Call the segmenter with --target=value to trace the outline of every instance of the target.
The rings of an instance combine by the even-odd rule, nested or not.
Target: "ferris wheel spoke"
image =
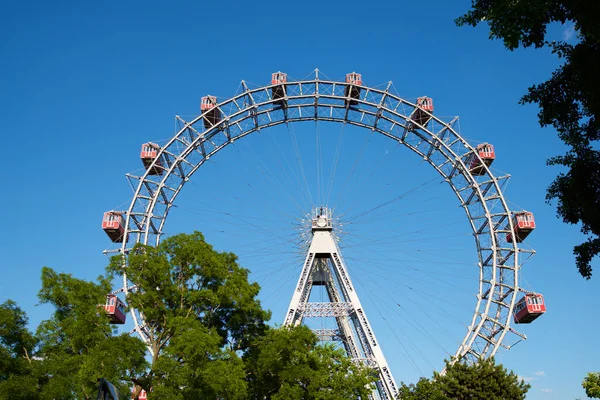
[[[270,130],[268,130],[268,135],[271,140],[271,142],[279,151],[279,153],[284,161],[283,163],[279,162],[280,170],[288,175],[288,170],[293,177],[293,179],[290,178],[296,188],[300,188],[302,196],[301,200],[302,202],[301,209],[305,210],[307,205],[311,203],[311,197],[309,188],[306,184],[306,176],[305,178],[301,159],[296,158],[298,163],[298,166],[289,161],[290,156],[287,155],[280,144],[273,136]],[[288,133],[288,138],[290,139],[293,137]]]
[[[433,284],[435,288],[437,285],[458,290],[464,290],[464,284],[460,286],[456,284],[452,283],[457,278],[456,274],[443,274],[436,270],[434,271],[429,271],[408,266],[404,263],[398,262],[394,264],[386,265],[382,265],[382,263],[375,263],[371,264],[367,262],[363,262],[362,265],[365,265],[365,268],[374,269],[393,276],[394,275],[400,274],[412,280],[418,277],[419,282]],[[472,278],[468,278],[469,282],[475,280]],[[444,275],[444,279],[439,277]],[[348,259],[352,261],[356,259]],[[416,273],[414,275],[410,273]]]
[[[418,372],[423,376],[423,372],[418,366],[417,362],[415,360],[410,354],[410,352],[407,347],[402,344],[406,341],[408,341],[422,359],[428,363],[432,369],[436,369],[433,365],[429,360],[428,357],[423,354],[419,347],[415,344],[410,335],[403,334],[404,339],[406,340],[402,340],[395,332],[392,328],[388,321],[383,314],[378,306],[378,302],[374,300],[372,296],[374,293],[370,290],[359,280],[357,280],[358,285],[361,286],[364,292],[369,299],[373,305],[379,316],[390,329],[398,343],[401,343],[408,357]],[[403,322],[414,327],[414,325],[410,320],[410,319],[407,319]],[[396,329],[403,332],[402,328],[395,325]]]
[[[362,143],[362,145],[358,152],[356,152],[356,157],[348,173],[340,190],[340,197],[345,201],[338,207],[342,210],[347,209],[347,199],[350,197],[348,192],[350,189],[350,183],[351,181],[356,184],[358,182],[357,171],[359,171],[358,166],[369,144],[372,133],[368,134]]]
[[[287,198],[296,206],[299,211],[304,211],[301,205],[297,203],[293,195],[287,191],[287,188],[276,180],[275,176],[262,161],[251,146],[247,146],[248,154],[252,154],[253,158],[254,165],[259,165],[257,167],[270,182],[276,187],[280,190],[286,193]],[[244,158],[248,159],[246,152],[239,152]]]
[[[344,132],[345,124],[342,124],[340,128],[337,142],[335,150],[335,154],[333,159],[328,181],[328,184],[326,190],[325,204],[330,204],[331,194],[334,187],[335,180],[339,161],[340,155],[342,149],[343,137]]]
[[[447,350],[430,332],[430,330],[422,326],[414,316],[410,315],[410,311],[398,304],[396,305],[399,307],[391,307],[395,312],[391,314],[396,314],[402,318],[404,322],[408,324],[427,338],[444,353],[448,356],[452,356]],[[457,344],[461,343],[451,334],[434,318],[429,318],[433,321],[444,331],[449,338],[453,340]],[[384,301],[381,295],[383,288],[376,283],[373,284],[380,290],[371,291],[372,296],[379,297],[380,302]],[[433,310],[429,309],[425,309],[419,302],[412,300],[412,303],[418,307],[424,313],[429,316]],[[405,318],[400,312],[400,310],[407,314]],[[439,313],[443,315],[443,311],[438,311]],[[418,345],[414,347],[418,349]],[[434,370],[435,368],[431,365]]]
[[[313,204],[313,202],[309,184],[308,183],[303,161],[302,162],[301,152],[298,143],[294,128],[288,123],[286,123],[287,130],[294,152],[294,156],[297,162],[298,166],[298,171],[301,178],[301,183],[300,187],[304,188],[301,192],[304,194],[305,202],[308,201],[308,204]]]
[[[361,219],[367,216],[373,212],[403,199],[408,196],[417,192],[421,189],[427,185],[431,183],[440,180],[436,176],[435,178],[420,184],[417,186],[408,190],[401,194],[374,207],[357,215],[348,217],[347,222],[351,223]]]
[[[410,285],[405,282],[396,279],[392,277],[381,275],[380,273],[374,272],[377,266],[373,264],[373,268],[355,267],[357,269],[361,270],[366,273],[370,276],[376,276],[384,280],[394,284],[398,287],[403,287],[407,289],[436,300],[439,302],[452,306],[465,311],[472,311],[472,309],[456,303],[452,302],[433,294],[424,291],[420,289],[414,284],[410,284]],[[423,283],[428,284],[428,287],[435,286],[434,282],[421,278],[418,283]],[[401,275],[411,279],[411,276],[400,270],[396,272],[396,275]]]

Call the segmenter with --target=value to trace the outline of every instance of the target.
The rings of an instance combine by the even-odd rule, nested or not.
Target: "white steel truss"
[[[437,171],[456,196],[471,226],[479,259],[478,284],[474,312],[462,341],[455,353],[455,358],[472,362],[495,355],[500,348],[509,349],[527,336],[511,328],[513,311],[520,292],[527,293],[520,285],[520,268],[536,251],[506,240],[507,233],[514,231],[513,214],[503,193],[510,175],[495,176],[476,150],[459,132],[458,117],[442,117],[426,112],[428,122],[415,117],[419,112],[417,104],[401,97],[390,82],[383,88],[321,78],[317,69],[313,77],[300,80],[288,79],[287,83],[250,87],[242,80],[241,90],[230,98],[216,100],[221,119],[210,118],[214,110],[203,111],[190,121],[176,115],[177,132],[160,150],[155,160],[143,174],[126,174],[135,195],[125,211],[125,233],[119,247],[105,250],[106,254],[128,254],[135,243],[159,245],[168,214],[186,183],[191,181],[195,172],[220,151],[243,137],[280,124],[289,124],[307,121],[323,121],[354,125],[379,134],[406,147]],[[136,332],[148,345],[157,328],[133,307],[131,313]],[[473,174],[467,160],[473,156],[477,157],[483,168],[478,174]],[[140,289],[132,285],[124,272],[122,292],[126,295]],[[159,161],[162,165],[162,174],[151,175]],[[284,96],[273,96],[274,91]],[[328,336],[334,332],[322,332]]]
[[[366,365],[377,370],[379,377],[375,390],[371,397],[375,399],[395,399],[397,386],[352,283],[333,234],[332,213],[330,209],[322,207],[313,211],[311,227],[312,237],[306,258],[284,322],[285,326],[295,326],[301,324],[304,318],[329,318],[335,320],[338,329],[319,329],[314,331],[321,340],[340,342],[354,362]],[[309,301],[311,292],[314,286],[323,286],[329,298],[329,302],[319,302]]]

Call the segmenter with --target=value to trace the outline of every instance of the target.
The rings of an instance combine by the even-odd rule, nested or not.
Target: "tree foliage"
[[[486,21],[490,29],[490,38],[503,40],[505,47],[511,50],[521,47],[549,47],[564,62],[547,81],[530,87],[527,94],[521,99],[521,103],[537,103],[540,108],[538,118],[541,126],[553,125],[561,139],[569,148],[566,154],[550,158],[547,164],[567,167],[567,173],[560,173],[547,190],[547,202],[557,201],[557,215],[566,223],[581,224],[581,231],[588,236],[588,241],[574,247],[576,265],[581,275],[587,279],[591,278],[592,272],[591,262],[600,252],[600,153],[597,148],[600,137],[600,53],[600,3],[596,1],[565,0],[561,1],[544,0],[530,1],[494,0],[473,0],[471,9],[464,15],[456,19],[457,26],[469,25],[474,26]],[[548,26],[554,23],[562,24],[577,34],[577,44],[571,44],[565,41],[550,41],[546,39]]]
[[[523,400],[530,387],[530,385],[521,380],[514,372],[509,372],[500,364],[496,364],[493,358],[481,360],[474,364],[470,364],[463,362],[457,362],[453,364],[447,362],[445,373],[441,374],[436,372],[431,380],[423,378],[416,384],[406,385],[402,383],[399,390],[400,398],[411,400],[422,400],[429,399],[438,400],[461,399],[512,400]]]
[[[474,364],[469,364],[462,362],[458,362],[447,366],[446,373],[442,375],[435,373],[434,378],[442,393],[450,399],[459,399],[476,398],[494,400],[523,400],[530,386],[522,380],[513,372],[509,372],[500,364],[496,364],[493,358],[489,359],[481,360]]]
[[[0,399],[37,399],[37,393],[38,383],[34,373],[35,363],[38,363],[33,358],[36,341],[34,337],[27,328],[27,315],[11,300],[6,300],[0,307]]]
[[[151,396],[163,399],[196,398],[242,398],[246,387],[243,363],[238,355],[244,353],[252,340],[263,334],[266,328],[265,322],[270,316],[268,312],[262,309],[256,297],[260,289],[257,283],[248,283],[248,271],[238,265],[236,256],[232,253],[215,251],[198,231],[190,235],[182,234],[167,238],[156,247],[136,245],[126,260],[118,256],[112,259],[108,270],[113,273],[127,273],[127,277],[138,289],[128,296],[128,305],[144,312],[145,327],[153,355],[150,372],[137,383],[147,391],[152,390]]]
[[[111,259],[107,275],[90,282],[47,268],[42,268],[42,287],[38,296],[42,304],[50,304],[54,310],[50,318],[41,322],[34,334],[27,329],[27,315],[10,299],[0,306],[0,399],[52,399],[63,400],[95,398],[99,377],[108,380],[126,397],[133,384],[137,395],[144,388],[150,399],[179,400],[197,398],[224,399],[274,399],[337,400],[367,397],[377,377],[371,369],[356,365],[339,350],[319,345],[317,337],[306,327],[272,329],[264,323],[270,316],[257,299],[259,285],[248,282],[248,271],[240,267],[234,254],[215,251],[199,232],[189,235],[175,235],[156,247],[137,245],[126,256]],[[145,343],[129,334],[119,334],[100,305],[104,303],[115,273],[124,273],[136,288],[127,298],[129,305],[143,312],[152,358]]]
[[[194,398],[257,399],[346,399],[361,396],[366,399],[369,385],[375,380],[371,370],[357,367],[342,352],[317,345],[317,337],[305,327],[272,329],[264,322],[270,318],[270,313],[262,309],[257,297],[260,288],[257,284],[248,282],[248,271],[238,265],[236,256],[232,253],[215,251],[198,231],[190,235],[183,234],[170,237],[155,247],[137,244],[126,258],[114,257],[109,268],[110,273],[126,273],[129,280],[137,289],[127,297],[129,305],[143,312],[153,358],[148,373],[134,381],[147,391],[149,398],[176,400]]]
[[[411,384],[407,385],[401,382],[398,393],[400,399],[405,400],[448,400],[434,380],[431,380],[423,377],[415,384]]]
[[[358,366],[345,356],[342,350],[327,346],[318,345],[318,339],[309,328],[302,326],[291,328],[284,327],[271,330],[256,342],[247,356],[248,372],[251,399],[294,400],[341,400],[366,398],[373,389],[377,377],[373,371],[362,366]]]
[[[116,335],[116,329],[110,325],[104,311],[97,306],[106,302],[106,294],[110,292],[110,281],[104,277],[99,278],[97,283],[77,279],[68,274],[58,273],[49,268],[42,268],[42,287],[39,296],[41,302],[51,304],[55,310],[51,318],[42,322],[36,331],[39,342],[38,357],[43,361],[41,365],[43,375],[47,377],[45,384],[40,388],[40,398],[71,399],[90,399],[97,394],[97,380],[102,377],[113,383],[122,394],[130,391],[132,379],[142,373],[146,367],[145,355],[146,349],[142,341],[127,334]]]
[[[100,278],[96,284],[75,278],[70,275],[57,273],[49,268],[42,268],[42,287],[39,293],[40,302],[52,305],[55,309],[50,319],[41,322],[35,335],[28,330],[26,314],[12,301],[8,300],[0,306],[0,399],[93,399],[97,392],[97,380],[102,377],[111,381],[121,393],[129,393],[132,378],[142,373],[146,367],[144,344],[138,339],[126,334],[117,335],[115,329],[109,325],[105,312],[97,305],[104,303],[106,294],[111,290],[107,278]]]
[[[583,379],[582,385],[585,391],[587,396],[591,398],[600,398],[600,372],[596,372],[594,373],[590,373]]]

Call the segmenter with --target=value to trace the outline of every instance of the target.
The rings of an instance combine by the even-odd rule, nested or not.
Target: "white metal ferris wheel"
[[[422,96],[415,102],[407,101],[393,92],[391,82],[384,88],[369,87],[363,84],[360,74],[347,74],[345,81],[321,79],[317,70],[313,79],[291,80],[283,73],[273,73],[270,85],[251,88],[242,80],[242,90],[234,96],[223,100],[208,95],[202,98],[200,115],[188,121],[178,116],[179,129],[174,136],[163,145],[147,143],[142,146],[141,156],[145,168],[142,174],[127,174],[135,193],[127,211],[112,211],[105,214],[103,227],[111,239],[121,246],[113,251],[125,254],[137,243],[156,245],[160,242],[168,216],[179,194],[198,169],[225,147],[252,133],[282,124],[291,124],[304,121],[321,121],[353,125],[379,134],[395,143],[406,147],[431,166],[451,189],[465,213],[476,244],[478,272],[476,296],[472,318],[466,322],[467,331],[453,355],[471,361],[492,356],[501,348],[509,349],[514,340],[507,340],[510,335],[521,341],[526,336],[511,327],[512,323],[529,323],[545,310],[541,295],[529,292],[520,286],[520,270],[522,263],[535,252],[519,245],[535,226],[531,212],[510,210],[502,189],[510,176],[494,176],[490,166],[495,157],[493,145],[485,143],[473,146],[460,135],[457,128],[458,117],[447,120],[433,115],[433,100]],[[142,314],[137,310],[130,310],[135,330],[148,343],[148,334]],[[131,286],[124,274],[121,292],[126,296],[131,290],[144,290]],[[393,389],[386,389],[380,398],[393,397]]]

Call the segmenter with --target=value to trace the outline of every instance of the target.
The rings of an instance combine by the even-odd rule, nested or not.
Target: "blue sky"
[[[522,331],[530,337],[497,359],[533,384],[527,399],[585,398],[580,383],[586,372],[597,369],[598,277],[586,282],[575,271],[571,249],[583,238],[576,227],[562,224],[545,200],[545,190],[560,169],[546,166],[544,160],[565,150],[552,129],[538,126],[535,106],[516,104],[529,85],[545,80],[558,63],[547,50],[506,51],[500,42],[489,42],[487,28],[456,28],[453,21],[471,2],[383,2],[371,5],[344,2],[180,3],[142,2],[114,5],[105,3],[4,1],[0,7],[0,113],[6,179],[0,205],[4,212],[0,245],[4,278],[0,283],[0,299],[13,298],[28,312],[33,327],[51,311],[37,304],[40,268],[45,265],[90,280],[101,274],[108,261],[101,251],[112,246],[99,227],[103,211],[126,208],[133,195],[123,174],[140,171],[139,148],[144,141],[164,143],[175,133],[174,115],[197,116],[200,97],[208,93],[227,99],[238,91],[241,79],[256,85],[268,84],[271,72],[282,70],[295,80],[310,76],[316,68],[331,79],[342,80],[346,72],[361,72],[366,85],[377,86],[392,80],[398,93],[409,100],[425,94],[434,98],[437,116],[459,115],[461,134],[474,143],[488,141],[496,146],[495,170],[512,174],[506,194],[513,208],[534,211],[538,227],[526,242],[538,252],[523,268],[524,287],[545,294],[549,312]],[[418,185],[424,188],[383,213],[372,213],[360,223],[344,225],[341,246],[355,283],[397,381],[412,382],[438,368],[469,320],[476,287],[475,246],[454,196],[418,158],[406,150],[354,128],[323,123],[275,128],[240,141],[196,174],[192,185],[187,185],[166,225],[167,235],[198,229],[219,249],[235,252],[263,288],[261,299],[273,312],[273,323],[281,322],[299,272],[297,219],[303,215],[290,199],[309,198],[300,205],[304,211],[319,202],[316,165],[320,159],[325,179],[333,187],[329,205],[344,213],[346,221]],[[298,172],[288,138],[296,137],[313,200],[296,183]],[[551,28],[553,37],[574,39],[569,26]],[[316,155],[314,133],[319,132],[325,155]],[[332,163],[341,136],[342,157]]]

